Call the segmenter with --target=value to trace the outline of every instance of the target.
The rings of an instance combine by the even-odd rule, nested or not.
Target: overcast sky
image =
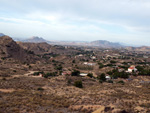
[[[37,36],[42,37],[48,40],[64,40],[85,41],[102,40],[106,40],[114,42],[121,42],[130,44],[141,45],[150,45],[150,0],[0,0],[0,32],[12,37],[29,38],[27,37]]]

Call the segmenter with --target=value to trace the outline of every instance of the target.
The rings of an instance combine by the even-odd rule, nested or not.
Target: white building
[[[80,73],[80,76],[84,77],[87,76],[87,73]]]
[[[107,79],[105,80],[110,80],[111,78],[111,77],[107,75],[105,78]]]
[[[128,72],[132,73],[130,72],[136,72],[138,70],[134,67],[136,66],[131,66],[128,68]]]
[[[96,63],[91,63],[85,62],[82,64],[92,66],[96,65]]]

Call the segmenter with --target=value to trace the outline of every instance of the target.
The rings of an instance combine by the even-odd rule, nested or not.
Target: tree
[[[104,67],[105,66],[101,63],[99,63],[99,69]]]
[[[43,70],[42,72],[34,72],[33,75],[36,76],[40,74],[44,74]]]
[[[62,70],[62,66],[60,65],[55,68],[58,70]]]
[[[72,63],[75,63],[75,60],[73,60]]]
[[[139,74],[140,75],[150,75],[150,69],[146,69],[142,70]]]
[[[113,76],[114,78],[118,78],[118,77],[126,79],[127,78],[129,78],[129,74],[124,72],[125,71],[121,72],[117,72],[119,71],[115,72],[114,71]]]
[[[121,81],[116,82],[119,83],[123,85],[124,85],[124,81],[121,80]]]
[[[140,72],[144,70],[145,69],[141,66],[138,66],[136,67],[139,72],[140,70]]]
[[[114,63],[116,63],[116,61],[112,60],[109,62],[113,64]]]
[[[93,74],[92,73],[88,73],[87,76],[91,78],[93,78]]]
[[[106,81],[106,78],[104,73],[103,73],[99,76],[101,77],[97,77],[101,80],[104,81]]]
[[[70,74],[73,76],[79,76],[80,75],[80,71],[76,70],[75,70]]]
[[[83,88],[82,81],[75,81],[74,83],[74,87],[75,86],[79,88]]]
[[[44,74],[44,78],[46,78],[56,76],[56,72],[52,72],[54,73],[48,73]]]

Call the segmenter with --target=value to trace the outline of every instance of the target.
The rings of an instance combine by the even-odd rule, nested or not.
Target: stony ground
[[[134,79],[130,81],[125,80],[125,84],[119,84],[115,79],[115,83],[99,83],[97,80],[86,77],[81,77],[61,76],[53,77],[48,79],[40,77],[36,77],[28,76],[30,72],[27,74],[18,76],[1,78],[0,81],[0,112],[3,113],[92,113],[90,112],[99,113],[105,113],[103,112],[110,113],[150,113],[150,83],[147,81],[150,81],[150,77],[133,77]],[[78,88],[73,85],[75,80],[81,80],[83,83],[83,88]]]

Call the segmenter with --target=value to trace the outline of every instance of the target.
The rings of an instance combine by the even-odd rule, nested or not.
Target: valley
[[[7,36],[1,36],[0,39],[0,108],[0,112],[7,113],[77,113],[149,113],[150,111],[150,67],[150,47],[120,47],[119,45],[114,47],[110,46],[106,47],[98,46],[62,45],[49,44],[45,42],[40,42],[36,43],[32,42],[18,42],[14,41],[11,37]],[[110,45],[110,43],[106,43],[105,45]]]

